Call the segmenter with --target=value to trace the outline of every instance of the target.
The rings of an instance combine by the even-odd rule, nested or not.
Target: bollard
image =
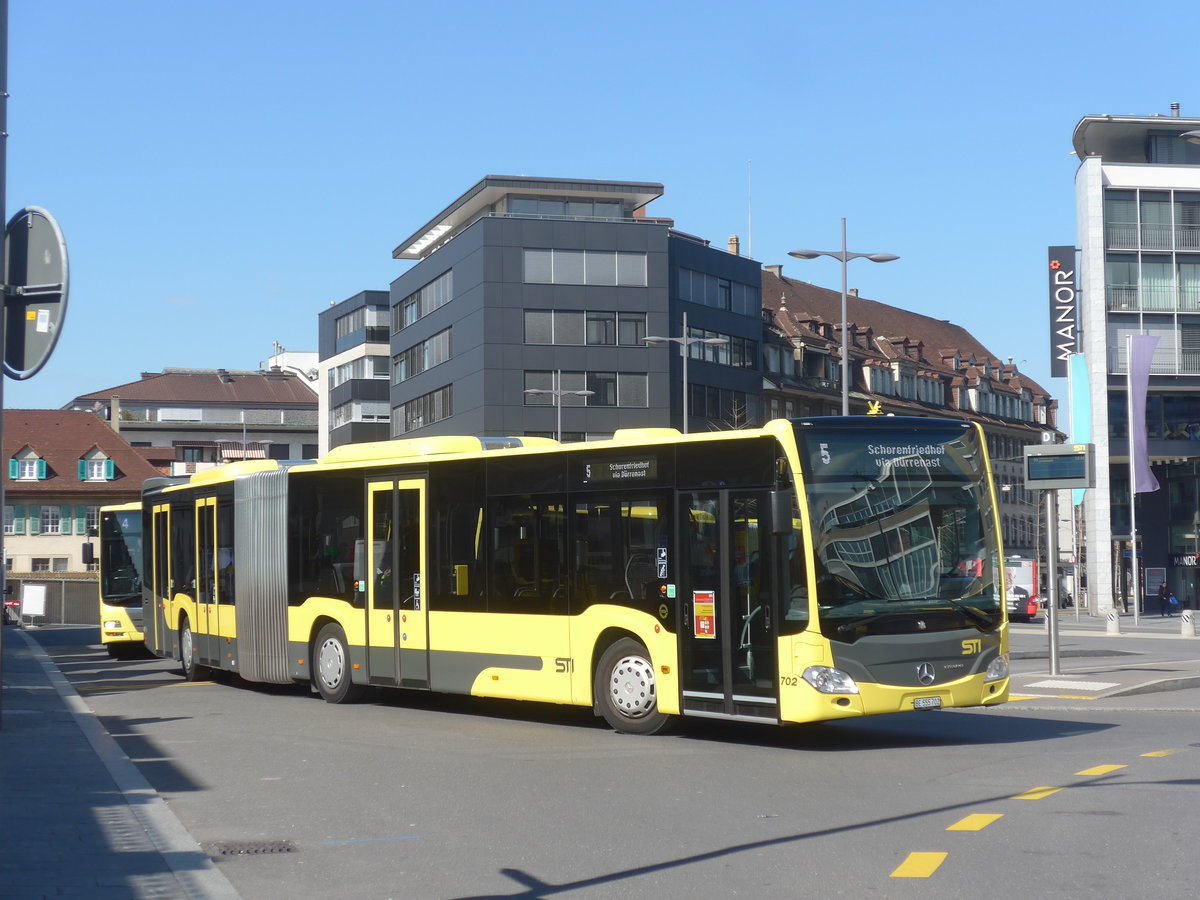
[[[1186,637],[1196,637],[1195,625],[1193,619],[1192,610],[1188,609],[1182,612],[1181,623],[1181,636]]]
[[[1119,616],[1115,611],[1111,611],[1108,615],[1107,620],[1107,634],[1121,634]]]

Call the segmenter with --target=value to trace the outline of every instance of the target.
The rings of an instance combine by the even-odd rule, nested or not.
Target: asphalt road
[[[1200,844],[1200,689],[1110,701],[1017,702],[997,709],[906,714],[838,724],[774,728],[687,721],[672,734],[648,738],[613,734],[587,710],[407,693],[378,693],[364,704],[331,707],[301,688],[184,682],[166,660],[109,660],[86,629],[54,629],[37,635],[64,673],[246,900],[307,898],[628,897],[1126,897],[1175,899],[1194,894],[1195,847]]]

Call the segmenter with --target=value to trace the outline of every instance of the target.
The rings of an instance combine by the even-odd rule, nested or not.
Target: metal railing
[[[1116,250],[1144,250],[1167,251],[1174,250],[1191,251],[1200,250],[1200,224],[1144,223],[1140,225],[1133,223],[1108,223],[1105,227],[1106,248]]]

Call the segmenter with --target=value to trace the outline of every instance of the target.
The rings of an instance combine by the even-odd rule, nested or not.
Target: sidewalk
[[[235,900],[239,896],[101,724],[34,639],[20,629],[4,629],[2,718],[0,722],[0,823],[4,851],[0,856],[0,899],[17,900],[40,897],[76,897],[91,900],[164,900],[168,898],[217,898]]]
[[[1093,617],[1067,609],[1058,614],[1058,675],[1049,675],[1049,634],[1043,618],[1029,624],[1010,625],[1010,657],[1012,661],[1011,700],[1050,698],[1064,700],[1103,699],[1179,691],[1200,687],[1200,638],[1186,633],[1182,616],[1162,617],[1156,612],[1139,615],[1136,625],[1133,614],[1119,613],[1115,624],[1120,632],[1111,632],[1108,617]]]

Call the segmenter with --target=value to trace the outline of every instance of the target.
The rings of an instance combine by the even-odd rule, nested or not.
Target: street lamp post
[[[838,259],[841,263],[842,277],[841,306],[840,310],[842,335],[841,347],[842,351],[841,367],[842,377],[842,416],[849,416],[849,360],[847,302],[847,264],[851,259],[862,258],[879,263],[897,260],[898,256],[886,253],[852,253],[847,250],[846,231],[846,218],[842,217],[841,222],[842,246],[840,251],[828,251],[798,250],[790,251],[788,255],[800,259],[809,260],[824,256]]]
[[[562,397],[567,395],[585,397],[592,396],[596,392],[589,390],[564,390],[560,389],[561,377],[561,370],[555,370],[554,374],[553,389],[527,389],[522,392],[527,395],[542,394],[550,394],[554,399],[554,404],[556,408],[556,432],[555,437],[557,441],[561,442],[561,419]]]
[[[688,369],[689,347],[693,344],[720,345],[728,343],[728,338],[693,338],[688,335],[687,312],[682,313],[682,337],[647,336],[642,339],[646,344],[679,343],[682,359],[682,394],[683,404],[681,412],[682,416],[682,430],[684,434],[688,433]]]

